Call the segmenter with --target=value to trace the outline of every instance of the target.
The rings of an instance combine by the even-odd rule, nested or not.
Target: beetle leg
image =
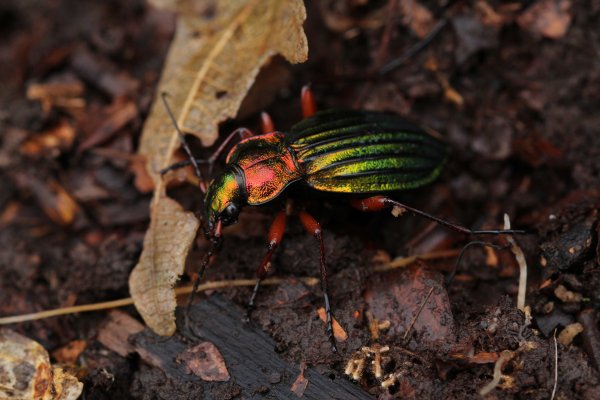
[[[184,160],[173,164],[159,171],[160,174],[163,175],[171,171],[176,170],[192,165],[192,162],[189,158],[188,160]],[[207,164],[208,162],[209,161],[203,159],[195,158],[196,163],[199,164]]]
[[[207,162],[209,166],[208,173],[209,179],[211,178],[213,166],[216,161],[226,147],[236,135],[239,135],[239,139],[243,140],[251,137],[255,135],[248,129],[244,127],[240,127],[231,132],[219,146],[208,159]]]
[[[265,134],[270,133],[275,131],[275,129],[273,121],[271,117],[268,113],[263,111],[261,114],[261,126],[263,134]]]
[[[309,214],[304,211],[302,211],[298,214],[300,221],[307,232],[315,237],[319,244],[320,248],[320,263],[321,285],[324,298],[326,317],[326,331],[331,344],[331,348],[334,353],[338,352],[335,338],[333,333],[332,314],[328,292],[328,282],[324,251],[324,245],[322,231],[320,224]]]
[[[302,86],[301,95],[301,103],[302,113],[304,118],[308,118],[316,113],[316,104],[313,93],[309,85]]]
[[[254,303],[260,287],[261,282],[264,278],[270,267],[270,261],[272,256],[282,239],[285,230],[286,222],[286,214],[285,210],[281,210],[277,215],[271,225],[268,236],[269,242],[267,246],[268,250],[256,272],[257,280],[248,304],[248,319],[251,311],[254,307]]]
[[[223,225],[221,220],[218,221],[210,239],[210,243],[209,248],[204,257],[200,268],[197,275],[194,280],[192,290],[188,298],[188,302],[186,308],[186,316],[188,315],[196,293],[198,289],[200,282],[204,275],[206,269],[209,264],[212,257],[215,253],[221,242],[222,236],[222,229]]]
[[[353,207],[365,212],[372,211],[378,211],[392,207],[397,207],[400,212],[407,210],[415,214],[433,221],[448,228],[467,235],[491,234],[495,235],[504,234],[522,234],[527,233],[523,230],[503,229],[495,230],[473,230],[451,222],[442,219],[412,207],[406,205],[384,196],[375,196],[364,199],[352,200],[351,204]]]

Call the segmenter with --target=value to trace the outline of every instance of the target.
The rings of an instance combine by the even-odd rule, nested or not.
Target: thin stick
[[[405,267],[414,263],[419,260],[431,260],[451,258],[457,256],[461,250],[453,249],[439,251],[427,253],[413,255],[407,257],[397,258],[386,264],[374,267],[374,271],[379,272],[383,272],[399,268]]]
[[[53,317],[63,315],[123,307],[133,304],[133,298],[126,298],[117,300],[98,303],[67,307],[33,313],[0,318],[0,325],[4,325]],[[231,287],[253,286],[255,283],[255,279],[241,279],[237,280],[232,280],[208,282],[198,286],[198,291],[203,291]],[[181,295],[192,293],[193,286],[186,286],[175,289],[175,295]],[[313,286],[319,283],[319,279],[314,277],[308,277],[299,279],[309,286]],[[285,281],[281,278],[269,278],[262,283],[265,285],[276,285]]]
[[[550,400],[554,400],[557,388],[558,376],[558,350],[556,334],[557,330],[555,327],[553,338],[554,338],[554,352],[555,350],[554,359],[554,384],[552,394]]]
[[[434,288],[432,287],[431,287],[419,309],[415,316],[413,318],[403,338],[404,342],[407,338],[418,318],[424,307],[428,301],[432,293]]]
[[[517,244],[513,237],[507,235],[507,239],[510,244],[510,248],[516,259],[518,263],[520,272],[519,277],[519,285],[518,290],[517,305],[518,309],[524,312],[525,308],[526,295],[527,283],[527,265],[526,260],[524,254],[522,250]],[[504,214],[504,229],[510,230],[511,226],[510,220],[507,214]]]

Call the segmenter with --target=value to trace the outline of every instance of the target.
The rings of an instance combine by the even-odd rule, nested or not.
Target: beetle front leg
[[[268,250],[256,272],[257,280],[248,304],[248,312],[247,319],[249,319],[251,311],[254,307],[255,300],[259,290],[262,279],[266,276],[271,264],[270,261],[272,256],[282,239],[285,230],[286,220],[286,211],[283,210],[278,213],[270,227],[268,237],[269,241],[268,246]]]
[[[209,178],[212,171],[212,167],[225,148],[232,140],[236,136],[243,140],[251,137],[255,135],[248,129],[244,127],[240,127],[235,130],[228,135],[219,146],[211,155],[208,159],[204,160],[195,158],[192,162],[191,158],[187,160],[175,163],[159,171],[160,174],[163,175],[170,171],[175,170],[189,166],[194,164],[194,161],[199,164],[209,164]]]
[[[302,210],[298,215],[301,223],[307,232],[315,237],[319,244],[320,248],[320,265],[321,285],[324,298],[326,317],[326,330],[331,346],[332,352],[337,353],[337,344],[333,333],[332,314],[328,292],[328,279],[326,265],[325,261],[324,246],[322,231],[320,224],[309,214]]]
[[[351,204],[353,207],[365,212],[374,211],[379,211],[388,208],[397,207],[401,213],[406,210],[435,222],[448,228],[467,235],[491,234],[495,235],[504,234],[522,234],[527,233],[523,230],[514,230],[510,229],[500,230],[473,230],[437,217],[384,196],[376,196],[363,199],[352,200]]]
[[[273,121],[269,113],[263,111],[261,114],[261,125],[262,133],[265,134],[270,133],[275,131],[275,129]]]

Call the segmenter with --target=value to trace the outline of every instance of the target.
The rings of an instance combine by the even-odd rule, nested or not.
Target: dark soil
[[[402,17],[415,7],[412,1],[307,1],[310,57],[308,63],[291,67],[277,57],[259,78],[252,92],[276,91],[276,99],[266,107],[282,132],[300,118],[299,95],[301,86],[311,81],[320,108],[343,106],[392,111],[442,134],[452,146],[452,157],[442,177],[430,187],[397,196],[401,201],[466,226],[489,229],[501,226],[503,213],[509,213],[513,225],[531,233],[515,237],[527,256],[529,271],[527,302],[534,317],[530,325],[516,306],[518,266],[510,252],[470,246],[460,261],[454,281],[447,287],[445,279],[455,267],[456,258],[420,262],[403,271],[374,272],[374,267],[389,258],[463,247],[470,239],[410,215],[397,219],[386,213],[362,214],[336,199],[307,196],[305,205],[323,224],[334,314],[349,338],[339,344],[340,355],[332,353],[316,309],[322,306],[321,291],[293,278],[318,275],[318,248],[296,220],[289,221],[284,242],[273,259],[274,275],[290,279],[278,287],[265,287],[259,295],[252,321],[276,342],[276,353],[291,366],[304,362],[330,378],[350,380],[344,373],[347,361],[364,346],[390,346],[381,365],[386,379],[391,373],[396,380],[386,389],[368,367],[354,384],[378,398],[479,398],[479,390],[492,380],[495,359],[505,350],[513,352],[501,371],[505,377],[489,398],[549,399],[553,392],[555,357],[558,361],[557,399],[600,398],[600,337],[596,314],[600,304],[600,130],[600,63],[600,5],[595,1],[541,0],[519,3],[422,1],[437,22],[446,21],[442,29],[424,49],[390,71],[386,66],[420,40],[417,34],[427,23]],[[128,297],[127,278],[141,251],[151,196],[136,184],[136,148],[176,22],[174,15],[154,9],[142,1],[25,1],[2,2],[0,13],[0,317]],[[247,398],[229,383],[212,384],[208,393],[201,382],[179,381],[136,355],[122,356],[104,347],[96,338],[108,315],[101,312],[41,320],[10,326],[53,351],[80,338],[87,347],[76,360],[86,399],[131,398],[198,398]],[[224,247],[206,275],[209,280],[252,277],[265,249],[265,235],[275,206],[245,210],[240,223],[225,232]],[[224,124],[222,133],[240,125],[258,128],[255,95],[240,110],[241,119]],[[45,105],[27,91],[35,84],[62,84],[61,95]],[[199,192],[182,186],[172,192],[188,208],[198,211]],[[558,343],[557,353],[553,336],[579,321],[584,329],[570,344]],[[223,290],[219,295],[242,307],[249,298],[250,288]],[[200,237],[187,262],[191,272],[198,267],[206,246]],[[544,17],[548,23],[567,24],[567,31],[543,35],[536,28]],[[392,325],[376,339],[370,334],[368,315]],[[268,79],[273,70],[290,75],[288,81]],[[269,398],[268,390],[257,391],[250,397]],[[485,237],[493,243],[505,245],[506,239]],[[48,144],[43,137],[66,139]],[[124,310],[139,319],[133,307]],[[418,319],[411,322],[425,300]]]

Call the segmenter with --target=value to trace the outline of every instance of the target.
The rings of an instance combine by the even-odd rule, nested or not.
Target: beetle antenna
[[[202,192],[206,194],[206,185],[200,168],[197,160],[193,156],[183,133],[181,130],[167,101],[168,93],[162,91],[161,96],[165,108],[177,132],[180,141],[183,147],[189,158],[189,160],[193,166],[196,174],[200,181],[199,185]]]
[[[502,246],[498,245],[485,241],[470,241],[462,248],[455,263],[454,267],[450,274],[446,278],[445,285],[447,289],[452,283],[454,279],[459,265],[467,249],[472,246],[476,245],[480,245],[486,247],[490,247],[497,250],[503,250],[508,248],[510,246]]]

